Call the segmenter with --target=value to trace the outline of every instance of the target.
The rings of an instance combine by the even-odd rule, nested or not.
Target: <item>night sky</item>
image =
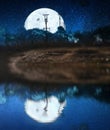
[[[110,0],[0,0],[0,27],[3,27],[12,32],[16,32],[17,31],[24,26],[24,23],[27,16],[33,11],[39,8],[47,7],[55,10],[63,17],[66,25],[67,31],[73,31],[71,32],[80,31],[90,31],[98,27],[104,26],[110,24]]]

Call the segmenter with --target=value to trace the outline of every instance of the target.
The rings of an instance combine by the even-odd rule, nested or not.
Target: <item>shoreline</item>
[[[26,52],[22,52],[12,56],[9,61],[9,68],[12,74],[17,75],[18,75],[24,79],[26,79],[32,81],[48,83],[79,83],[83,84],[104,83],[110,83],[110,54],[109,50],[110,48],[108,47],[101,48],[101,50],[98,48],[93,47],[89,47],[85,48],[86,47],[78,48],[63,48],[39,49],[31,50]]]

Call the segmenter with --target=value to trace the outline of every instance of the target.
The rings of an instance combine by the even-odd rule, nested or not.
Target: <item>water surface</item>
[[[110,94],[109,96],[110,90],[109,85],[77,85],[65,86],[67,85],[61,86],[54,86],[53,89],[50,89],[50,86],[35,87],[31,86],[32,87],[19,84],[1,84],[0,87],[0,130],[44,130],[42,129],[49,130],[110,130]],[[38,108],[35,108],[36,113],[39,113],[40,109],[43,107],[39,106],[40,101],[46,108],[47,106],[47,111],[43,110],[45,114],[43,116],[45,117],[45,121],[43,123],[41,118],[34,119],[29,114],[26,109],[26,104],[30,110],[31,107],[32,111],[30,112],[34,111],[34,106]],[[53,114],[51,117],[51,121],[47,122],[48,120],[48,115],[52,110]],[[56,119],[54,116],[56,112]],[[52,107],[52,103],[53,105],[55,107]],[[36,114],[37,117],[39,115],[37,114]],[[30,100],[30,105],[29,103]],[[52,119],[55,118],[54,120]]]

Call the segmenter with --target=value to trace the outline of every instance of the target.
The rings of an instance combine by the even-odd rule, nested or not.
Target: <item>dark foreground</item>
[[[57,48],[41,49],[33,50],[25,52],[17,53],[17,54],[10,57],[8,67],[10,71],[12,74],[20,76],[20,78],[34,82],[53,83],[84,83],[91,84],[98,83],[96,84],[103,83],[110,83],[110,47],[77,47],[73,48]]]

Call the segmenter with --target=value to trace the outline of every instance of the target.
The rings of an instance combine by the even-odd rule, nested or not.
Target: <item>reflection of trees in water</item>
[[[91,86],[77,85],[77,86],[75,85],[71,87],[65,86],[66,87],[58,86],[60,87],[51,86],[51,89],[49,89],[49,86],[41,87],[29,87],[17,84],[5,84],[0,86],[0,100],[1,104],[6,102],[6,99],[11,96],[17,96],[24,100],[28,98],[29,99],[36,101],[43,100],[43,98],[46,102],[46,105],[44,109],[47,110],[46,108],[48,107],[48,101],[47,99],[52,95],[57,97],[60,103],[61,103],[65,101],[67,97],[71,98],[78,97],[83,97],[90,98],[92,97],[100,101],[107,102],[105,103],[110,103],[110,97],[109,92],[110,94],[110,90],[109,86],[105,85],[101,86]]]
[[[5,92],[3,86],[1,86],[0,89],[0,104],[2,104],[6,103],[6,97]]]
[[[44,109],[45,111],[49,111],[47,110],[48,106],[48,91],[46,87],[45,89],[45,97],[46,105]]]

